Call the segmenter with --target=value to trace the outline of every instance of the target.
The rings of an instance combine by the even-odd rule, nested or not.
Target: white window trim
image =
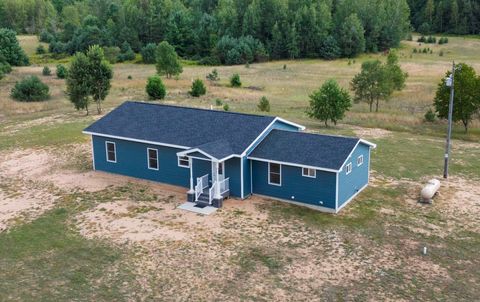
[[[111,141],[110,141],[105,141],[105,146],[106,158],[107,162],[116,163],[117,163],[116,145],[116,143]],[[113,144],[114,148],[115,161],[114,159],[114,161],[110,160],[109,161],[108,152],[108,144]]]
[[[350,174],[352,171],[352,164],[350,161],[346,166],[346,175]]]
[[[270,165],[272,164],[276,164],[278,163],[268,163],[268,183],[269,185],[282,186],[282,165],[280,164],[278,164],[279,166],[279,178],[280,182],[278,183],[272,183],[270,180]]]
[[[177,159],[178,159],[177,162],[178,166],[184,168],[190,168],[191,164],[191,160],[190,157],[186,156],[178,156]],[[188,165],[182,165],[181,163],[181,159],[182,157],[186,157],[188,160]]]
[[[302,170],[302,175],[303,177],[316,178],[316,170],[311,168],[303,167]],[[305,174],[304,173],[305,168],[306,170],[307,168],[308,172],[313,171],[313,175]]]
[[[364,159],[363,154],[361,155],[359,155],[357,159],[357,167],[363,165],[364,161]],[[359,162],[360,160],[360,164]]]
[[[147,148],[147,163],[148,169],[153,170],[159,171],[159,162],[158,149],[151,148]],[[150,164],[150,154],[149,156],[150,150],[152,150],[156,152],[157,167],[151,167]]]

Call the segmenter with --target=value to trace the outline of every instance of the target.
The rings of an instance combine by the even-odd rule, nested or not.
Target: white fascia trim
[[[377,146],[377,145],[362,139],[359,139],[359,140],[350,153],[341,166],[340,171],[343,171],[343,168],[347,162],[351,157],[353,153],[360,143],[363,143],[375,149]]]
[[[267,199],[270,199],[295,205],[305,207],[322,212],[333,214],[337,213],[336,212],[335,209],[304,203],[275,197],[253,193],[252,195]]]
[[[92,132],[87,131],[83,131],[82,133],[92,135],[109,138],[118,139],[128,141],[144,143],[161,146],[171,147],[181,149],[190,149],[189,147],[171,144],[161,143],[152,141],[136,139],[129,138],[125,137],[110,135]]]
[[[218,159],[201,150],[197,148],[193,148],[195,149],[191,149],[184,151],[177,152],[177,157],[182,156],[187,156],[187,154],[195,152],[198,152],[204,155],[214,161],[219,161]]]
[[[242,152],[241,156],[245,156],[248,150],[264,135],[277,120],[279,118],[275,118],[265,129],[261,132],[247,148]]]
[[[270,163],[275,163],[283,165],[293,166],[303,168],[307,168],[324,171],[328,172],[332,172],[336,173],[340,171],[339,170],[329,169],[312,166],[305,165],[292,163],[287,162],[279,161],[264,159],[253,157],[247,157],[248,159],[253,160],[265,162]]]
[[[368,186],[368,181],[367,183],[345,202],[339,207],[337,207],[336,212],[337,213],[349,203],[361,192]]]
[[[188,156],[190,159],[194,159],[206,161],[212,161],[211,159],[198,157],[192,156]]]
[[[304,129],[305,131],[306,127],[302,125],[289,121],[279,117],[276,118],[277,120],[282,122],[293,126],[298,128],[303,131]]]
[[[338,208],[339,194],[339,172],[337,172],[336,175],[336,187],[335,204],[335,212],[338,212]]]
[[[377,145],[373,143],[363,139],[360,139],[360,143],[361,142],[375,149],[377,146]]]

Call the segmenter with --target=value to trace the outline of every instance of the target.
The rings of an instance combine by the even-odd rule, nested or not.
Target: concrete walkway
[[[205,215],[209,215],[213,213],[218,209],[216,208],[211,206],[207,206],[203,208],[195,207],[196,203],[190,202],[186,202],[178,207],[178,209],[181,209],[196,213]]]

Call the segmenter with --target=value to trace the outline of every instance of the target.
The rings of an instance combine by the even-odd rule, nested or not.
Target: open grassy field
[[[0,82],[0,301],[41,301],[64,300],[95,301],[289,301],[442,300],[475,301],[480,297],[480,124],[477,120],[467,135],[460,125],[455,126],[450,180],[442,182],[441,190],[433,205],[422,205],[417,202],[419,191],[426,180],[442,175],[445,122],[423,123],[423,114],[431,104],[436,87],[453,60],[473,65],[480,73],[480,39],[452,37],[447,45],[421,45],[433,49],[433,54],[412,54],[417,42],[404,42],[399,50],[402,65],[409,74],[406,89],[381,105],[379,113],[369,113],[366,104],[356,104],[338,127],[326,128],[305,116],[309,93],[329,78],[336,78],[344,88],[359,70],[362,61],[383,55],[366,55],[354,60],[323,61],[319,60],[280,61],[244,66],[216,67],[222,80],[216,85],[207,83],[208,95],[197,99],[190,98],[187,93],[193,79],[204,77],[213,67],[185,66],[180,79],[164,79],[168,92],[166,103],[210,108],[218,98],[229,104],[230,110],[255,113],[259,97],[266,95],[270,100],[273,114],[303,124],[309,131],[360,136],[377,144],[378,148],[372,153],[372,184],[339,215],[331,215],[256,197],[244,201],[230,200],[214,216],[204,217],[175,209],[186,197],[183,189],[92,171],[89,139],[80,131],[100,116],[75,111],[64,94],[64,80],[41,76],[43,64],[17,68]],[[145,79],[156,72],[153,65],[129,63],[115,65],[111,92],[104,104],[105,112],[129,99],[145,100]],[[15,102],[8,95],[16,80],[35,73],[50,86],[52,98],[48,102],[29,104]],[[32,56],[38,43],[35,37],[23,36],[20,41],[25,50]],[[228,77],[239,72],[244,88],[228,88]],[[54,69],[56,62],[49,59],[47,65]],[[421,254],[423,247],[427,247],[428,254]]]

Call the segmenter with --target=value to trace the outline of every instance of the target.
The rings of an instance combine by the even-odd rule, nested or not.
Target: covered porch
[[[212,206],[218,208],[222,207],[224,199],[228,198],[230,195],[230,178],[225,176],[225,160],[220,160],[207,153],[204,152],[197,149],[191,149],[177,153],[179,160],[183,162],[186,166],[187,161],[190,171],[190,179],[189,190],[187,193],[187,200],[194,203],[199,207]]]

